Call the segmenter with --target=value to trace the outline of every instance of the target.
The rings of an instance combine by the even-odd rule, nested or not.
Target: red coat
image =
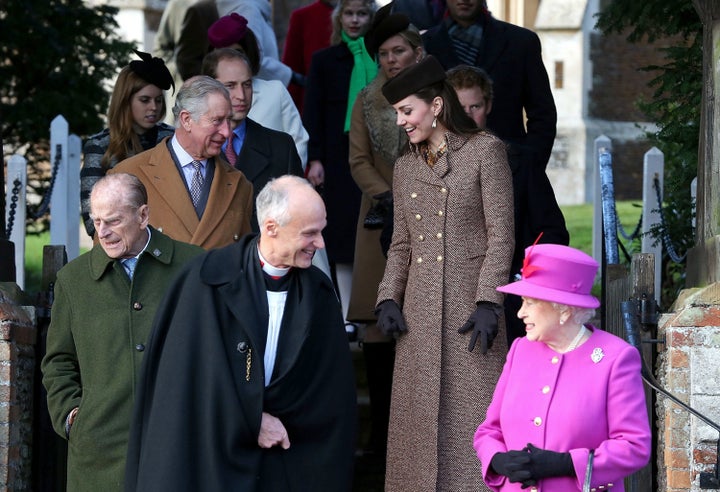
[[[322,0],[317,0],[313,3],[297,9],[292,12],[289,21],[288,30],[282,57],[282,62],[288,66],[295,72],[304,75],[308,75],[313,52],[330,46],[330,39],[332,31],[331,15],[333,10],[332,6]],[[302,112],[304,95],[304,89],[291,82],[288,89],[299,111]]]

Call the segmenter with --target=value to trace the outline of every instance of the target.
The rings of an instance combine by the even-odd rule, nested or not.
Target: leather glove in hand
[[[568,452],[561,453],[538,448],[529,443],[526,448],[530,459],[530,464],[529,469],[533,479],[538,480],[549,477],[559,477],[564,476],[573,477],[576,475],[570,453]]]
[[[532,481],[531,473],[529,469],[530,461],[530,454],[525,450],[519,451],[515,450],[513,451],[503,452],[497,453],[492,457],[490,465],[493,470],[498,474],[508,477],[509,481],[515,483]]]
[[[373,196],[373,198],[376,202],[368,211],[363,224],[366,229],[378,229],[383,228],[388,219],[392,220],[393,206],[393,199],[391,191],[387,191]]]
[[[385,336],[392,336],[397,337],[408,330],[400,308],[396,302],[392,300],[385,300],[378,305],[375,311],[377,318],[377,326]]]
[[[486,301],[481,301],[477,306],[475,312],[470,316],[468,320],[458,331],[460,334],[464,334],[472,330],[470,341],[467,349],[472,352],[479,337],[481,344],[481,352],[484,356],[492,346],[494,340],[498,333],[498,321],[500,314],[502,308],[496,304]]]

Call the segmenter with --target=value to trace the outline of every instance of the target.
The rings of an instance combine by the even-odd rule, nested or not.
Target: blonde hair
[[[340,0],[333,10],[331,17],[332,27],[332,31],[330,45],[339,45],[342,41],[342,29],[341,18],[343,9],[353,0]],[[364,35],[370,27],[372,23],[373,16],[376,10],[376,4],[374,0],[362,0],[364,8],[367,8],[370,15],[369,21],[365,27]]]

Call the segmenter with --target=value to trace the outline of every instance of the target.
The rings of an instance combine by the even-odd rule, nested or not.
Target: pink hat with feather
[[[600,304],[597,298],[590,294],[598,268],[598,263],[589,255],[572,247],[553,244],[536,244],[526,248],[521,280],[496,288],[501,292],[573,306],[585,308],[597,308]]]

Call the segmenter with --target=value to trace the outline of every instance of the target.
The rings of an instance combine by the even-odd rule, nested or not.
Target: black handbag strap
[[[586,468],[584,484],[583,485],[583,492],[591,492],[591,482],[593,467],[594,454],[594,450],[590,450],[590,451]]]

